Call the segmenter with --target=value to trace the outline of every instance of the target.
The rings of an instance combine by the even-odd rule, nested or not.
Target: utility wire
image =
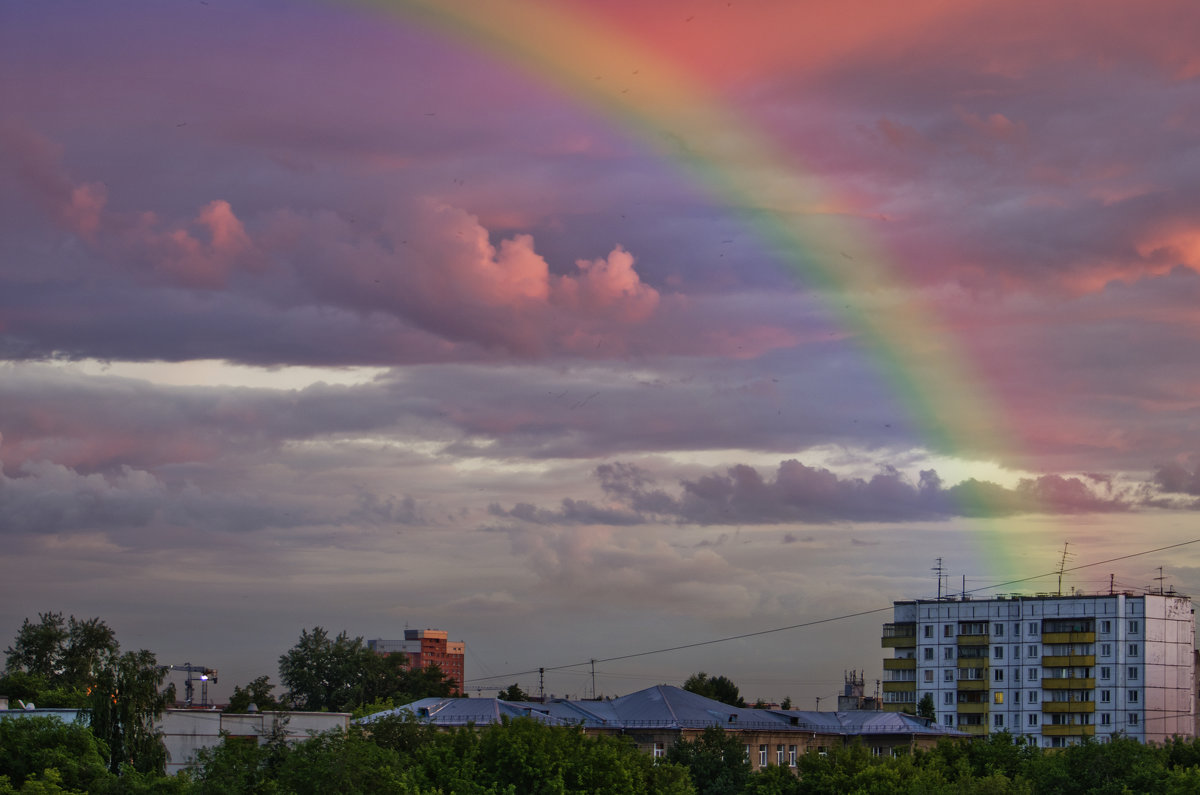
[[[612,662],[689,649],[827,624],[893,610],[895,605],[885,606],[791,625],[668,647],[604,658],[597,658],[575,663],[483,677],[467,680],[464,684],[490,681],[496,679],[526,676],[543,671],[558,671],[600,663]],[[1199,538],[1129,554],[1100,561],[1063,568],[1062,572],[1071,572],[1200,543]],[[1059,575],[1061,570],[1056,569],[1047,573],[975,588],[958,592],[972,594],[984,591],[994,591],[1005,587]]]

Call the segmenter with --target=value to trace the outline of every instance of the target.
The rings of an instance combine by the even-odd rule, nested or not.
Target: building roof
[[[398,708],[366,717],[357,722],[368,723],[388,714],[414,714],[435,725],[446,727],[499,723],[502,718],[531,717],[549,725],[576,726],[592,729],[700,729],[717,726],[733,730],[794,731],[849,735],[912,734],[931,736],[964,736],[961,732],[900,713],[862,710],[830,712],[744,708],[734,707],[673,686],[660,685],[605,701],[575,701],[556,699],[544,702],[507,701],[496,698],[426,698]]]

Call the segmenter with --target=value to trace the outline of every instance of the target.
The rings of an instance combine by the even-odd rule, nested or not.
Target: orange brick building
[[[463,692],[465,643],[460,641],[449,641],[447,631],[428,629],[417,630],[405,629],[403,641],[397,640],[374,639],[366,641],[369,649],[381,654],[401,653],[406,654],[410,668],[421,669],[435,664],[452,684],[457,692]]]

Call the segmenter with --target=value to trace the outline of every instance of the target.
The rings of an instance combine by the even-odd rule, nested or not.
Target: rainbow
[[[1000,404],[984,386],[985,380],[950,329],[908,289],[902,272],[871,239],[865,225],[835,211],[837,198],[802,171],[793,156],[760,131],[754,129],[706,85],[655,50],[580,5],[529,0],[343,0],[438,31],[514,65],[637,134],[679,164],[715,196],[750,222],[809,288],[839,296],[827,304],[841,324],[875,360],[933,452],[973,457],[983,453],[1014,461],[1005,441],[1012,438]],[[1015,575],[998,525],[983,529],[982,544],[990,573],[1005,580]],[[972,513],[987,513],[979,504]]]

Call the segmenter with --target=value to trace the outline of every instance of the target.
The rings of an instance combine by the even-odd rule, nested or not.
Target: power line
[[[894,604],[883,607],[871,609],[780,627],[657,649],[604,658],[597,658],[575,663],[544,667],[544,671],[563,671],[571,668],[618,661],[694,648],[817,626],[888,611],[894,609]],[[1046,573],[966,590],[960,593],[972,594],[984,591],[993,591],[1010,586],[1081,570],[1199,543],[1200,538],[1071,567],[1060,567]],[[508,673],[466,680],[471,683],[484,682],[500,678],[517,677],[538,673],[539,668],[526,671]]]

